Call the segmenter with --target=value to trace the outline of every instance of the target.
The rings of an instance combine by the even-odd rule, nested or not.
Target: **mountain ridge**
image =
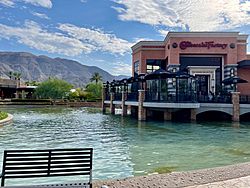
[[[8,78],[8,72],[17,72],[21,73],[21,81],[25,82],[26,81],[37,81],[41,82],[51,77],[62,79],[72,84],[77,87],[83,87],[89,82],[91,77],[92,77],[93,73],[97,72],[103,77],[103,82],[110,81],[118,78],[120,79],[128,77],[122,75],[116,76],[112,75],[106,71],[96,66],[90,66],[84,65],[74,60],[66,59],[58,57],[54,58],[49,57],[44,55],[35,55],[31,53],[27,52],[0,52],[0,71],[1,77]]]

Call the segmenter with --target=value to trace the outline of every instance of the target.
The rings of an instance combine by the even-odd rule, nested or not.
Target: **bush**
[[[87,100],[97,100],[101,99],[102,95],[102,84],[100,83],[89,83],[86,87],[86,92],[88,93],[87,96]]]
[[[8,114],[5,112],[0,111],[0,120],[2,120],[8,117]]]
[[[72,87],[72,85],[67,82],[63,80],[52,78],[54,79],[49,79],[43,82],[36,88],[35,93],[36,96],[41,99],[61,99],[65,97],[65,96],[69,94],[70,90]]]

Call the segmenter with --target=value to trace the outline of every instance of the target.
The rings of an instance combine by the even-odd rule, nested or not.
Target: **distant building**
[[[34,91],[36,87],[37,86],[30,86],[22,85],[20,84],[20,80],[15,80],[0,78],[0,98],[3,99],[20,98],[32,98]]]

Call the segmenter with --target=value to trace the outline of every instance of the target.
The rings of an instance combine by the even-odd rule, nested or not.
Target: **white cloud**
[[[31,14],[40,18],[45,19],[51,19],[45,14],[44,14],[36,12],[31,12]]]
[[[113,63],[112,65],[112,67],[113,65],[112,70],[108,71],[112,74],[116,76],[121,75],[131,75],[131,69],[132,71],[131,64],[127,64],[122,62],[115,62],[117,63]]]
[[[192,31],[211,31],[218,30],[233,29],[245,25],[249,24],[250,20],[250,0],[112,0],[118,4],[115,8],[119,14],[119,18],[124,21],[135,21],[156,26],[161,26],[178,28],[179,27],[185,30],[189,29]]]
[[[0,0],[0,4],[2,4],[6,6],[13,7],[15,3],[15,2],[20,1],[25,2],[23,3],[28,3],[36,6],[40,6],[46,8],[52,8],[52,4],[51,0]]]
[[[21,0],[25,2],[25,3],[29,3],[32,4],[36,6],[40,6],[46,8],[52,8],[52,4],[51,0]]]
[[[87,43],[91,44],[94,48],[95,50],[117,54],[124,55],[125,53],[130,52],[130,48],[133,44],[123,39],[118,38],[113,34],[105,33],[101,30],[97,29],[90,29],[82,27],[78,27],[74,25],[70,24],[60,24],[59,29],[64,32],[66,32],[68,36],[73,37],[83,42],[83,43]]]
[[[16,27],[0,24],[0,38],[11,39],[17,40],[17,42],[28,46],[35,49],[45,51],[51,53],[56,53],[65,55],[70,56],[76,56],[84,53],[85,54],[90,53],[94,51],[98,51],[107,52],[114,54],[124,54],[130,50],[130,43],[125,40],[117,38],[115,35],[107,34],[102,31],[98,30],[93,30],[86,28],[80,28],[73,25],[67,24],[60,24],[59,29],[64,32],[50,32],[43,28],[35,22],[31,21],[27,21],[23,27]]]
[[[10,39],[17,39],[17,42],[28,46],[35,49],[45,51],[50,53],[54,53],[63,54],[69,56],[74,56],[78,55],[82,53],[88,53],[92,50],[90,46],[84,44],[78,40],[76,39],[65,36],[59,33],[51,33],[41,28],[37,23],[29,21],[27,21],[24,27],[13,27],[0,24],[0,36],[1,38]]]
[[[14,4],[15,3],[11,0],[0,0],[0,4],[1,4],[5,6],[12,7]]]
[[[166,36],[167,35],[169,31],[161,29],[158,31],[162,36]]]

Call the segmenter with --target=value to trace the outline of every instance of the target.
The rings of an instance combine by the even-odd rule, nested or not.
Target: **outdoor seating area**
[[[231,92],[237,92],[237,84],[242,83],[247,83],[247,81],[236,76],[228,78],[223,80],[221,89],[215,93],[210,92],[206,94],[197,87],[199,80],[195,76],[188,74],[188,72],[184,70],[175,72],[171,72],[161,69],[160,69],[148,74],[141,74],[127,79],[119,80],[114,80],[111,82],[107,82],[103,84],[105,95],[105,100],[108,101],[110,100],[111,93],[113,93],[114,101],[122,101],[122,92],[126,93],[126,101],[138,101],[138,90],[145,90],[145,101],[149,102],[182,103],[188,102],[193,103],[231,103]],[[241,96],[241,103],[249,103],[248,96]]]
[[[81,181],[77,182],[61,183],[49,185],[34,185],[37,187],[71,187],[92,188],[92,168],[93,148],[73,148],[69,149],[59,149],[37,150],[4,150],[3,161],[1,179],[1,187],[6,186],[6,180],[11,179],[38,178],[44,177],[67,176],[81,176]],[[83,177],[87,177],[85,181],[83,181]],[[33,185],[29,187],[34,187]]]

